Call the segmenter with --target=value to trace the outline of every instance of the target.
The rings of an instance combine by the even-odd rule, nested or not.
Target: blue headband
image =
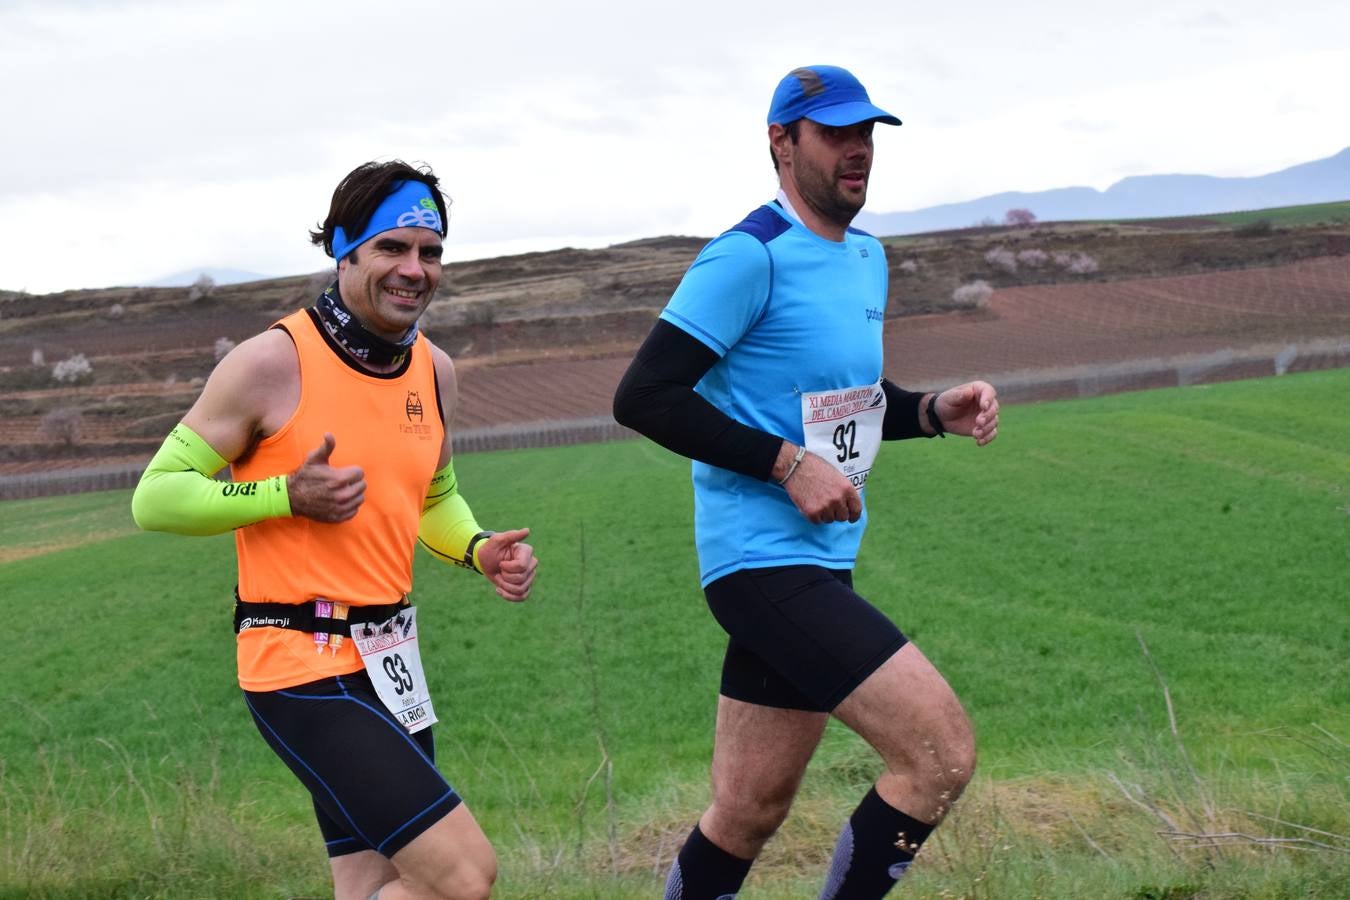
[[[363,232],[350,241],[341,225],[335,228],[332,245],[334,259],[341,260],[358,246],[380,233],[403,227],[419,227],[431,229],[439,233],[443,232],[441,213],[429,187],[421,181],[411,180],[396,184],[393,190],[377,208]]]

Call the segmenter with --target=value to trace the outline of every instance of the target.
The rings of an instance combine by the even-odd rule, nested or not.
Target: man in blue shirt
[[[872,236],[848,226],[865,201],[875,122],[899,126],[900,120],[874,105],[855,76],[836,66],[799,67],[782,79],[770,104],[768,138],[781,185],[777,198],[707,245],[692,265],[624,377],[615,398],[615,419],[694,461],[695,527],[702,583],[710,608],[729,636],[721,683],[712,767],[713,799],[671,867],[665,900],[724,900],[735,895],[760,849],[783,821],[831,714],[877,749],[886,769],[842,829],[821,898],[831,900],[881,897],[893,886],[971,778],[976,755],[970,723],[947,682],[895,625],[852,589],[852,570],[866,521],[864,488],[881,441],[960,434],[987,445],[997,435],[998,405],[993,387],[979,380],[935,394],[908,392],[882,378],[882,337],[888,280],[884,247]]]

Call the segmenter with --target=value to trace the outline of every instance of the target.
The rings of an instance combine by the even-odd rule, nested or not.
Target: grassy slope
[[[1306,225],[1350,222],[1350,200],[1332,203],[1314,204],[1221,214],[1203,217],[1234,226],[1239,226],[1265,220],[1276,226],[1285,227],[1293,227]]]
[[[1276,227],[1291,228],[1320,225],[1341,224],[1350,222],[1350,200],[1343,201],[1190,216],[1134,219],[1084,220],[1100,223],[1115,223],[1147,226],[1151,223],[1166,223],[1175,221],[1179,218],[1194,223],[1209,222],[1236,227],[1264,221]]]
[[[968,800],[970,823],[1009,786],[1081,779],[1105,769],[1157,773],[1168,727],[1161,692],[1137,641],[1141,635],[1167,680],[1189,751],[1206,776],[1285,793],[1267,813],[1345,833],[1344,768],[1328,774],[1301,747],[1318,725],[1341,737],[1350,732],[1344,580],[1350,535],[1350,424],[1330,410],[1350,387],[1349,371],[1006,409],[1000,441],[983,451],[954,440],[888,447],[868,490],[873,519],[857,577],[860,589],[895,617],[945,672],[967,704],[981,736],[981,786]],[[686,463],[642,441],[463,457],[459,475],[481,520],[492,526],[531,524],[544,565],[536,595],[527,605],[504,605],[466,574],[418,559],[428,673],[438,693],[440,762],[504,851],[507,896],[628,896],[606,872],[618,867],[636,896],[651,893],[665,852],[702,805],[721,637],[697,593]],[[233,541],[127,533],[126,492],[5,504],[0,548],[94,541],[0,565],[0,596],[9,616],[9,652],[0,657],[2,778],[0,893],[63,895],[177,894],[167,885],[192,883],[217,896],[323,892],[305,797],[255,736],[233,685],[228,623]],[[780,853],[818,854],[875,765],[850,734],[831,730]],[[995,865],[1005,892],[975,896],[1073,896],[1052,873],[1084,864],[1074,852]],[[956,822],[953,864],[936,849],[918,885],[939,889],[972,877],[960,862],[993,830],[964,838]],[[760,896],[807,896],[791,858],[757,869]],[[1198,877],[1145,857],[1112,874],[1136,886],[1142,879]],[[1323,801],[1339,789],[1340,813]]]

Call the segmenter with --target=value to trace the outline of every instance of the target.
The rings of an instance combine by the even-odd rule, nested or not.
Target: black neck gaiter
[[[398,342],[392,342],[367,330],[344,304],[339,293],[336,281],[323,291],[316,301],[314,308],[329,334],[344,350],[360,361],[376,366],[398,366],[405,360],[417,337],[417,328],[415,324]]]

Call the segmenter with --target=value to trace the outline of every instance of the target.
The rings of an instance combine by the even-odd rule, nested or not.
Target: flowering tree
[[[190,287],[188,297],[189,301],[197,301],[210,296],[215,287],[215,281],[209,275],[202,273],[194,282]]]
[[[985,261],[995,268],[1010,274],[1017,271],[1018,265],[1016,253],[1002,246],[988,250],[984,257]]]
[[[58,383],[76,383],[91,375],[92,367],[85,355],[81,353],[77,353],[55,364],[52,369],[52,376]]]
[[[1080,252],[1075,255],[1070,263],[1067,267],[1067,271],[1072,274],[1083,275],[1096,273],[1099,269],[1099,265],[1095,259],[1087,254]]]
[[[1030,227],[1035,225],[1037,220],[1035,215],[1029,209],[1021,208],[1015,208],[1007,211],[1004,220],[1005,225],[1017,227]]]
[[[961,308],[982,308],[986,306],[993,290],[988,283],[982,280],[976,280],[955,289],[952,295],[952,300],[955,305]]]
[[[214,346],[214,352],[215,358],[218,362],[225,357],[236,345],[230,338],[222,336],[215,341]]]
[[[1092,256],[1081,252],[1072,253],[1064,252],[1055,252],[1052,257],[1054,264],[1059,267],[1065,269],[1068,273],[1082,275],[1096,273],[1099,269],[1099,264]]]
[[[1028,268],[1034,269],[1042,267],[1049,260],[1049,256],[1045,251],[1033,248],[1021,251],[1016,256],[1018,263]]]

